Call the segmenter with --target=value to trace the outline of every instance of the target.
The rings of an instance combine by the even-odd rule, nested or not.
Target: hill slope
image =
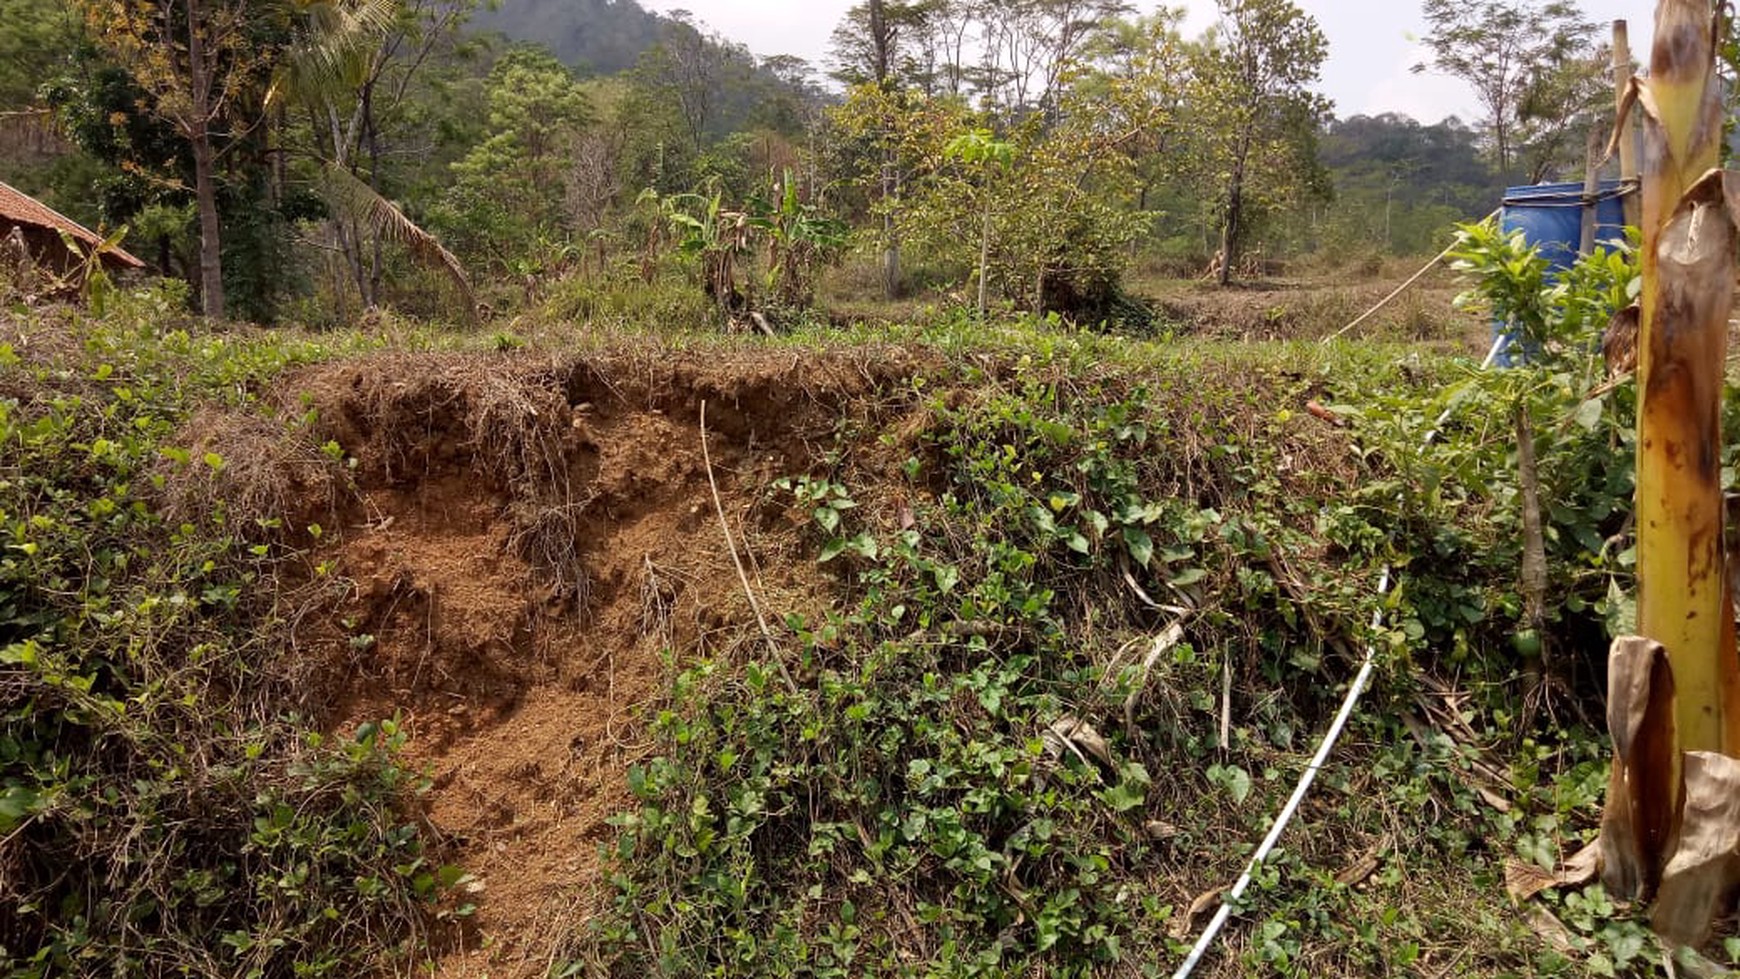
[[[474,22],[478,30],[497,31],[512,39],[538,43],[549,47],[562,62],[599,74],[613,74],[631,68],[642,53],[658,41],[663,18],[631,0],[505,0],[496,11],[480,11]]]

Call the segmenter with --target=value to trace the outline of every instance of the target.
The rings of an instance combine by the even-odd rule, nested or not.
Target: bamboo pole
[[[1587,138],[1585,179],[1582,199],[1579,256],[1588,256],[1594,249],[1598,222],[1601,157],[1602,146],[1599,134],[1592,129]]]
[[[1638,178],[1638,158],[1635,122],[1624,110],[1626,95],[1635,72],[1629,44],[1628,22],[1617,18],[1612,25],[1612,66],[1616,95],[1616,105],[1620,107],[1617,119],[1617,135],[1620,179],[1628,185]],[[1627,226],[1638,227],[1641,221],[1641,201],[1634,192],[1623,197],[1624,222]]]

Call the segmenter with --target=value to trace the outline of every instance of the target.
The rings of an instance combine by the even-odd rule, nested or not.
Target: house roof
[[[104,239],[95,233],[37,200],[17,190],[4,182],[0,182],[0,219],[66,233],[86,246],[100,245]],[[145,262],[119,248],[115,248],[106,253],[108,257],[134,268],[144,268]]]

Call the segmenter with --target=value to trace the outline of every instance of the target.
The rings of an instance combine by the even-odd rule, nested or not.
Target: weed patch
[[[0,780],[0,959],[12,975],[346,974],[389,947],[406,954],[424,942],[460,872],[439,863],[410,804],[421,784],[395,761],[404,734],[388,719],[327,739],[289,712],[276,627],[291,611],[278,585],[301,556],[279,538],[289,473],[250,453],[264,450],[274,423],[200,424],[191,443],[176,436],[201,402],[248,412],[257,392],[287,365],[330,355],[323,347],[267,335],[240,337],[156,331],[124,324],[83,327],[28,361],[11,345],[0,347],[9,399],[0,402],[0,516],[7,542],[0,569]],[[210,491],[224,471],[240,477],[234,493]]]

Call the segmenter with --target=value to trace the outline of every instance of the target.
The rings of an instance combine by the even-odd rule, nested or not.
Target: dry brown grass
[[[188,454],[186,460],[164,458],[156,468],[159,506],[165,518],[173,523],[200,526],[219,525],[247,540],[306,539],[309,524],[333,525],[352,488],[341,461],[324,452],[306,429],[290,429],[279,421],[256,414],[208,409],[196,414],[173,441]]]

